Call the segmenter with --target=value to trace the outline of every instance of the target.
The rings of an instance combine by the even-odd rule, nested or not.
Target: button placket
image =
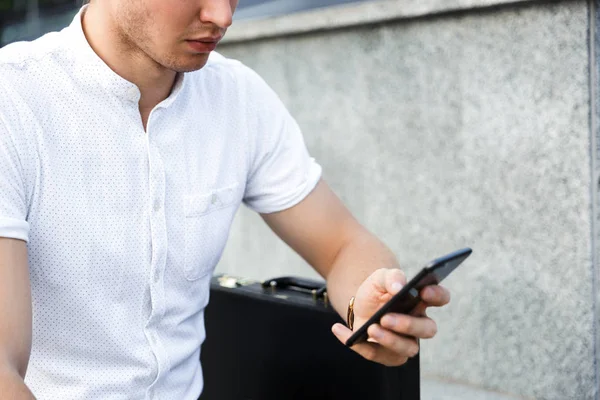
[[[164,211],[165,179],[164,165],[159,151],[150,139],[150,128],[146,136],[149,165],[149,198],[151,207],[150,220],[152,251],[152,259],[150,267],[150,280],[149,284],[151,301],[151,314],[146,326],[149,342],[157,360],[158,366],[158,373],[155,382],[159,380],[164,373],[170,369],[170,363],[168,355],[157,332],[157,328],[165,312],[165,300],[163,276],[166,263],[167,247],[166,222]]]
[[[162,276],[166,262],[166,223],[163,204],[164,200],[164,188],[165,188],[163,164],[160,155],[154,146],[150,144],[149,149],[151,161],[150,182],[150,192],[153,212],[150,217],[152,236],[152,275]],[[155,296],[156,302],[153,301],[154,313],[158,319],[164,311],[164,289],[162,284],[157,285],[151,285],[151,291]]]

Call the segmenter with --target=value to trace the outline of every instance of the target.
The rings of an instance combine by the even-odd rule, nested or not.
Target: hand
[[[424,287],[420,293],[422,301],[410,315],[387,313],[381,320],[381,324],[372,324],[368,330],[369,338],[367,342],[355,344],[352,349],[365,358],[372,361],[388,366],[398,366],[404,364],[408,359],[418,354],[419,348],[417,339],[434,337],[437,332],[437,326],[435,322],[426,316],[426,309],[431,306],[440,307],[450,302],[450,294],[448,290],[438,285]],[[406,284],[406,277],[400,269],[379,269],[370,275],[360,286],[355,297],[354,310],[354,329],[358,329],[362,325],[383,305]],[[353,332],[347,327],[341,324],[335,324],[332,328],[333,333],[344,344]]]

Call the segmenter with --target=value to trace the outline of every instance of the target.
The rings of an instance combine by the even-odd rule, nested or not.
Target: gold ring
[[[354,307],[355,297],[353,296],[350,300],[348,307],[347,316],[347,324],[350,330],[353,330],[354,318]]]

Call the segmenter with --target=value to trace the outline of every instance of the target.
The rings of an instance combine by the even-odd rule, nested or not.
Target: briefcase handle
[[[308,291],[317,297],[324,297],[326,292],[326,285],[322,282],[290,276],[284,276],[263,281],[261,285],[264,288],[270,288],[274,289],[279,288],[284,289],[286,288],[294,290],[294,289],[299,290],[297,289]]]

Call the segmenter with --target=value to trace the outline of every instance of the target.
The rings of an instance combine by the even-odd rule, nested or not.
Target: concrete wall
[[[426,0],[381,2],[402,10],[427,3],[440,6],[408,17],[370,19],[367,24],[330,28],[335,19],[315,31],[294,35],[288,21],[318,20],[318,12],[308,19],[261,21],[263,34],[245,38],[239,29],[219,51],[252,67],[276,90],[302,126],[310,152],[324,166],[324,177],[358,218],[393,249],[411,277],[426,261],[460,247],[472,246],[474,254],[446,283],[454,298],[447,308],[429,313],[439,322],[438,337],[421,343],[423,375],[533,399],[598,399],[596,353],[598,316],[596,223],[597,217],[596,119],[599,114],[590,95],[590,72],[596,70],[589,40],[595,7],[592,1],[523,2],[493,6],[492,1],[448,2],[453,11]],[[315,273],[264,226],[259,217],[244,209],[238,213],[227,249],[217,271],[261,279],[286,274],[314,277]],[[356,21],[367,5],[336,9],[334,15]],[[288,31],[270,37],[264,26],[288,26]]]

